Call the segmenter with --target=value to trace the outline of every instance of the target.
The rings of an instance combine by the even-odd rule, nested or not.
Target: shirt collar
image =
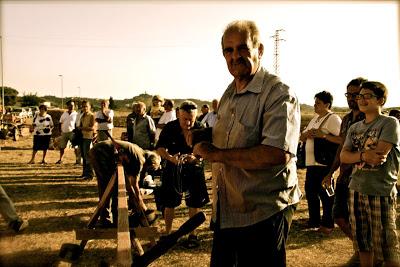
[[[247,85],[243,90],[235,94],[243,94],[249,91],[250,92],[259,94],[262,90],[262,87],[264,80],[265,73],[267,72],[264,68],[260,66],[259,68],[253,77],[253,78]],[[235,82],[233,81],[230,86],[236,93],[235,86]]]

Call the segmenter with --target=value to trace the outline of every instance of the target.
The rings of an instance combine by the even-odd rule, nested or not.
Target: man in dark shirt
[[[191,148],[186,141],[191,129],[197,129],[202,128],[201,124],[196,120],[197,110],[196,104],[191,101],[184,101],[179,108],[179,118],[166,124],[161,133],[156,148],[159,155],[166,161],[166,165],[163,171],[161,191],[161,204],[164,209],[164,216],[166,227],[166,234],[170,233],[172,229],[172,224],[174,217],[174,208],[180,205],[183,193],[185,194],[185,198],[186,204],[189,208],[189,217],[195,215],[209,200],[207,189],[205,184],[204,169],[203,163],[193,156]],[[195,241],[198,238],[194,235],[189,235],[189,240]]]
[[[325,188],[329,188],[331,184],[334,172],[340,167],[340,173],[336,180],[335,197],[334,199],[333,214],[335,222],[348,237],[352,239],[351,231],[349,221],[349,212],[347,203],[348,199],[349,191],[350,176],[352,172],[352,164],[345,164],[340,162],[340,154],[346,137],[347,131],[353,123],[363,120],[365,118],[364,113],[360,112],[356,99],[356,97],[360,92],[362,83],[367,80],[362,77],[351,80],[347,86],[347,90],[345,94],[348,104],[351,111],[343,117],[340,130],[340,136],[342,141],[337,151],[335,159],[328,174],[323,178],[322,184]]]
[[[151,212],[144,203],[140,192],[138,183],[141,177],[145,175],[147,171],[155,170],[159,169],[161,159],[156,153],[146,150],[141,149],[139,146],[125,141],[115,141],[118,148],[109,140],[97,143],[90,151],[89,154],[90,161],[96,174],[98,184],[99,196],[100,200],[109,182],[117,167],[117,162],[120,161],[123,166],[125,174],[129,180],[133,188],[138,200],[138,205],[142,208],[146,215],[148,220],[155,216],[154,212]],[[117,220],[117,186],[114,186],[114,190],[112,194],[112,202],[111,206],[112,220],[110,218],[110,214],[107,209],[103,209],[100,215],[100,224],[109,226],[111,220],[115,224]],[[118,149],[118,155],[115,154],[115,149]],[[109,207],[110,203],[108,202],[105,207]]]

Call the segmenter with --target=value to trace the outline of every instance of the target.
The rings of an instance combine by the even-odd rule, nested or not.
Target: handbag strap
[[[320,130],[330,116],[334,114],[333,112],[332,112],[328,114],[321,123],[318,128],[318,130]]]

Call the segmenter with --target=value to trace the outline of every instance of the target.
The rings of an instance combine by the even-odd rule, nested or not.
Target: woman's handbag
[[[305,149],[306,142],[299,142],[297,147],[297,151],[296,154],[297,160],[296,165],[298,169],[302,169],[306,168]]]
[[[334,143],[327,140],[323,138],[314,138],[314,154],[315,160],[316,162],[324,165],[331,166],[335,158],[337,150],[339,146],[339,144]],[[331,113],[323,121],[318,129],[321,129],[322,126],[333,113]]]
[[[330,166],[333,162],[334,161],[339,144],[334,143],[322,138],[314,138],[314,154],[316,162],[317,162],[324,165]]]

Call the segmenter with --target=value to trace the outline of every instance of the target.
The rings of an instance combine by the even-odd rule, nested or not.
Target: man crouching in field
[[[139,202],[138,205],[142,208],[146,215],[148,221],[151,223],[155,220],[155,212],[152,210],[148,210],[143,201],[139,188],[139,183],[140,177],[145,175],[147,171],[156,170],[160,168],[160,156],[153,152],[142,149],[138,146],[129,142],[121,141],[115,141],[118,148],[118,155],[115,154],[115,146],[110,140],[98,143],[89,151],[89,158],[95,172],[97,179],[100,200],[109,182],[117,167],[118,160],[121,162],[124,168],[124,172],[131,184]],[[111,208],[112,220],[110,220],[110,215],[111,215],[107,209],[110,205],[110,201],[106,202],[105,208],[101,211],[100,218],[100,225],[106,227],[116,225],[117,219],[117,187],[114,185],[112,196]]]

